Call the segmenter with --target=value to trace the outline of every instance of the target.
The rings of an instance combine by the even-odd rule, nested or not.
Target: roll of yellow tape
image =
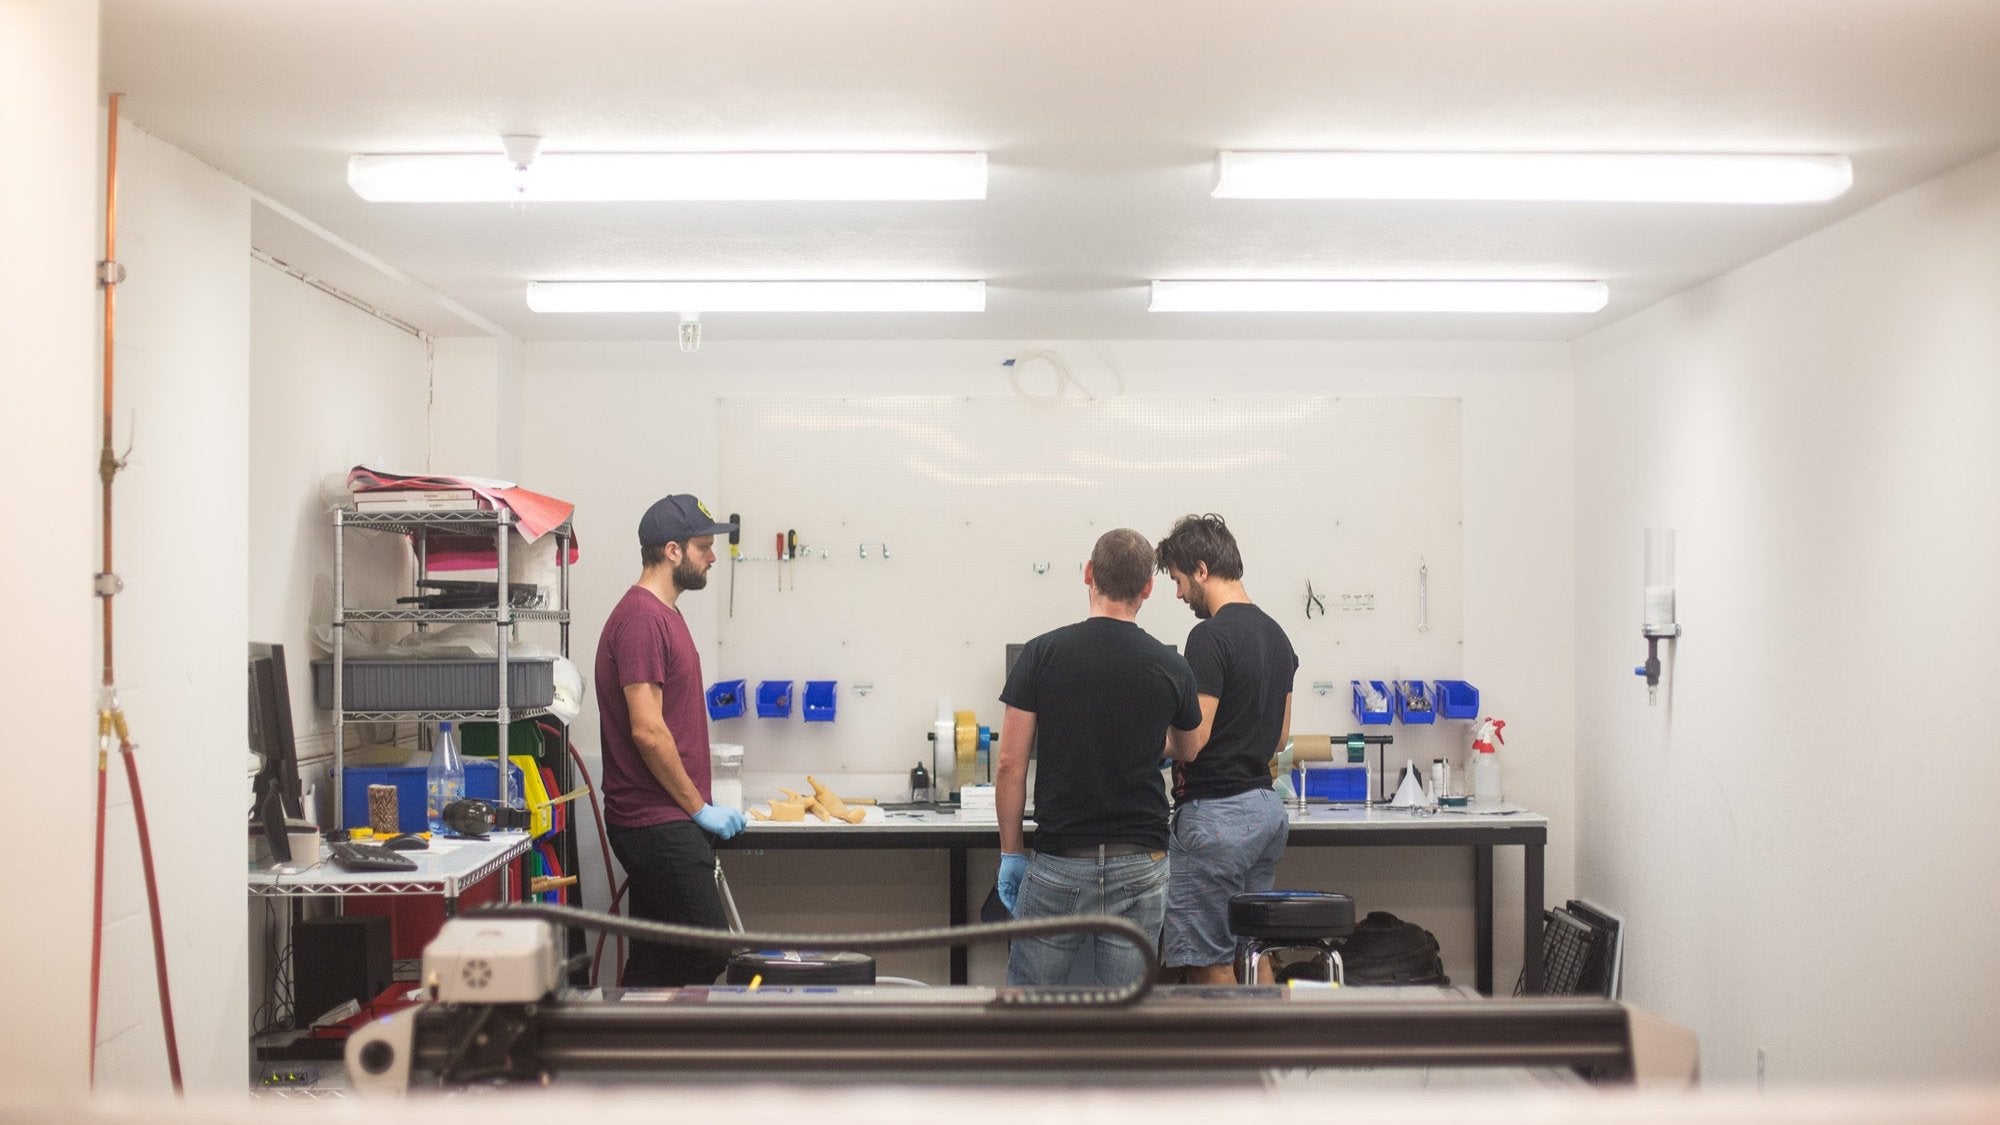
[[[959,786],[976,783],[975,775],[977,767],[977,723],[975,713],[971,711],[955,711],[954,716],[955,777]]]

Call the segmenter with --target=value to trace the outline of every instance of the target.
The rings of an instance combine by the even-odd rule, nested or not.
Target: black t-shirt
[[[1299,662],[1284,631],[1270,616],[1252,603],[1234,602],[1221,607],[1212,617],[1197,623],[1187,639],[1187,660],[1193,669],[1200,694],[1217,697],[1218,704],[1209,739],[1193,763],[1175,763],[1173,777],[1175,801],[1224,797],[1270,786],[1269,762],[1277,750],[1287,702]]]
[[[1123,842],[1165,851],[1168,843],[1168,806],[1159,771],[1168,725],[1187,731],[1199,726],[1201,717],[1194,674],[1185,659],[1129,621],[1095,616],[1029,640],[1000,695],[1003,704],[1036,714],[1037,775],[1034,796],[1037,850],[1054,850]]]

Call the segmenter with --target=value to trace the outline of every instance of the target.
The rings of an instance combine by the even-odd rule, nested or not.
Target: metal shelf
[[[560,627],[559,652],[566,657],[569,651],[569,552],[573,539],[573,522],[568,519],[546,533],[555,539],[559,578],[553,608],[514,608],[509,604],[508,557],[518,520],[510,508],[500,507],[484,509],[363,512],[338,507],[333,511],[334,572],[332,734],[335,822],[347,824],[344,795],[345,730],[351,723],[471,721],[490,721],[504,729],[514,719],[549,715],[549,707],[518,708],[509,706],[508,675],[512,628],[522,622],[550,622]],[[419,625],[456,623],[491,624],[495,630],[496,706],[482,709],[406,709],[361,711],[342,709],[346,668],[345,625],[371,621]],[[418,579],[427,574],[431,532],[455,536],[491,536],[496,574],[492,606],[443,609],[408,607],[352,610],[346,606],[345,532],[350,529],[391,531],[407,536],[414,552]],[[500,770],[498,801],[510,805],[508,771]]]
[[[350,872],[339,867],[328,857],[305,869],[251,868],[248,874],[248,893],[255,898],[334,897],[370,895],[424,895],[455,900],[462,889],[473,885],[499,871],[508,861],[528,851],[531,841],[525,833],[497,833],[485,841],[457,841],[434,852],[403,853],[419,864],[418,870],[409,872]]]
[[[407,710],[371,711],[341,710],[341,719],[348,723],[374,723],[462,721],[500,721],[499,710],[484,710]],[[509,708],[506,713],[509,720],[539,717],[551,713],[548,707],[532,708]]]
[[[375,530],[415,531],[422,528],[441,527],[449,530],[486,529],[514,525],[516,520],[510,508],[462,510],[413,510],[390,512],[362,512],[340,507],[335,512],[338,523],[347,527]],[[568,538],[572,533],[571,520],[567,520],[547,533]]]
[[[388,609],[368,610],[346,609],[342,611],[343,623],[370,622],[393,622],[431,624],[454,623],[502,623],[497,609],[481,607],[464,609]],[[520,608],[509,610],[506,622],[567,622],[570,616],[565,609]]]

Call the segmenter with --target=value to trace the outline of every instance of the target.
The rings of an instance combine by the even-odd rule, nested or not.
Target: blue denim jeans
[[[1152,937],[1159,934],[1166,907],[1168,864],[1163,851],[1100,859],[1077,859],[1037,853],[1032,857],[1013,911],[1019,920],[1103,913],[1128,920]],[[1010,944],[1007,980],[1010,985],[1121,985],[1153,973],[1155,965],[1127,940],[1108,936],[1073,934],[1012,940]]]
[[[1231,964],[1234,957],[1234,939],[1228,927],[1228,900],[1235,893],[1270,891],[1288,836],[1288,823],[1281,796],[1268,787],[1232,796],[1186,801],[1176,809],[1170,841],[1171,879],[1162,947],[1162,963],[1169,968]]]

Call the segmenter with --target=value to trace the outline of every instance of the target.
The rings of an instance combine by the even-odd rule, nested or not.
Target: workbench
[[[1504,805],[1499,812],[1446,810],[1424,816],[1399,808],[1327,805],[1314,802],[1304,810],[1290,808],[1288,847],[1461,847],[1470,849],[1473,863],[1476,977],[1478,992],[1491,996],[1494,990],[1494,937],[1493,848],[1518,845],[1524,854],[1523,894],[1519,916],[1522,927],[1526,993],[1540,993],[1544,860],[1549,821],[1545,815]],[[718,845],[720,850],[945,850],[949,860],[948,917],[953,927],[968,923],[968,851],[999,849],[998,825],[992,820],[962,819],[956,811],[890,809],[880,823],[854,825],[835,823],[774,824],[754,821],[736,838]],[[951,951],[950,983],[967,984],[968,953],[962,946]],[[1028,844],[1033,846],[1033,824],[1028,825]]]

